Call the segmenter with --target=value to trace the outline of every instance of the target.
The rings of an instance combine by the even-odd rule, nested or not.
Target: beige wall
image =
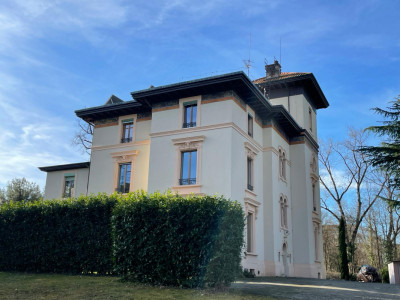
[[[45,191],[44,199],[61,199],[64,189],[65,178],[65,174],[69,174],[74,173],[75,175],[75,189],[74,196],[77,197],[81,195],[86,195],[87,189],[88,171],[90,170],[87,168],[80,169],[75,169],[49,172],[47,173]]]

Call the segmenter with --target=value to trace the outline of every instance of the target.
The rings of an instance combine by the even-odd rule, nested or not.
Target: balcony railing
[[[130,185],[128,184],[124,185],[120,185],[115,188],[115,191],[118,193],[128,193],[130,188]]]
[[[183,128],[187,128],[196,127],[196,122],[190,122],[186,123],[183,123]]]
[[[196,178],[182,178],[180,179],[179,180],[179,184],[182,185],[189,185],[196,184]]]
[[[127,143],[132,142],[132,137],[126,137],[128,138],[123,137],[125,138],[121,138],[121,143]]]
[[[254,188],[253,187],[251,184],[248,184],[247,187],[248,190],[253,191]]]

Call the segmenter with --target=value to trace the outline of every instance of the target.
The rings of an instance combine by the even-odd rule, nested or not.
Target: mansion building
[[[312,73],[282,73],[280,64],[276,60],[273,64],[265,66],[266,76],[252,82],[242,71],[136,91],[131,93],[133,100],[125,102],[113,95],[104,105],[77,110],[75,115],[94,126],[90,162],[41,167],[47,174],[45,199],[71,197],[101,192],[120,193],[141,190],[150,192],[171,190],[182,195],[221,195],[241,203],[246,216],[245,245],[242,265],[257,276],[285,276],[325,278],[322,247],[322,235],[318,163],[317,124],[317,110],[330,106]]]

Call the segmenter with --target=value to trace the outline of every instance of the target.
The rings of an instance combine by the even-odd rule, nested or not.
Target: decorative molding
[[[249,198],[245,197],[244,199],[245,211],[245,215],[247,215],[249,211],[252,212],[254,212],[255,219],[257,219],[258,215],[258,208],[261,204],[261,203],[251,198]]]
[[[247,157],[249,157],[253,160],[254,160],[259,151],[258,149],[251,144],[247,142],[244,142],[244,145]]]
[[[171,106],[157,108],[154,108],[152,109],[152,113],[164,111],[175,109],[179,109],[179,105],[175,105]]]
[[[190,137],[174,139],[172,140],[174,145],[177,146],[180,151],[188,150],[193,149],[198,149],[202,146],[201,145],[205,138],[205,136],[197,136],[193,137]]]
[[[92,151],[97,151],[110,149],[114,149],[130,147],[137,146],[145,145],[149,145],[150,144],[150,140],[148,138],[147,140],[137,141],[129,143],[122,143],[109,145],[101,146],[94,146],[92,147]]]
[[[116,163],[123,162],[129,162],[137,155],[139,151],[137,150],[129,150],[131,151],[127,151],[110,153]]]

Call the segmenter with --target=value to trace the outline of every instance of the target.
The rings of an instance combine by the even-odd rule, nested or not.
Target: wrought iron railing
[[[187,128],[196,127],[196,122],[190,122],[186,123],[183,123],[183,128]]]
[[[132,142],[132,137],[127,137],[129,138],[121,138],[121,143],[125,143]]]
[[[180,179],[179,180],[179,184],[182,185],[187,185],[196,184],[196,178],[182,178]]]
[[[248,184],[247,187],[248,190],[253,191],[253,186],[250,184]]]
[[[129,191],[129,184],[125,184],[127,185],[120,185],[115,188],[115,191],[118,193],[128,193]]]

